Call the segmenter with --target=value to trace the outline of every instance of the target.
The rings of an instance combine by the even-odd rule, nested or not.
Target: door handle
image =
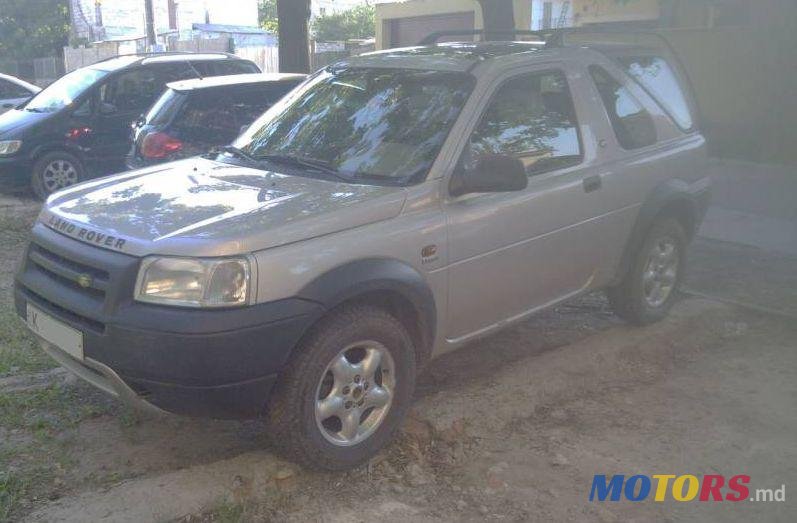
[[[600,175],[594,175],[583,179],[583,188],[586,193],[592,192],[597,190],[602,187],[602,179]]]

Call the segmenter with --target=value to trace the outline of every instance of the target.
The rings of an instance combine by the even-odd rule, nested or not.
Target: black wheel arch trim
[[[681,179],[671,179],[657,186],[649,195],[641,206],[634,226],[626,243],[614,283],[619,283],[631,267],[635,254],[644,241],[648,231],[656,219],[665,209],[674,208],[681,212],[687,212],[691,230],[685,230],[687,237],[691,240],[697,232],[707,208],[709,199],[709,189],[707,185],[701,185],[697,187]]]
[[[400,260],[389,258],[369,258],[350,262],[335,268],[314,279],[297,294],[298,298],[310,300],[320,303],[326,310],[330,310],[350,300],[380,292],[388,292],[398,294],[412,305],[420,320],[419,331],[423,347],[417,347],[420,361],[426,361],[429,357],[436,333],[437,317],[437,309],[433,293],[425,279],[415,268]]]
[[[45,155],[52,153],[65,153],[75,157],[81,162],[81,166],[85,173],[86,167],[86,159],[84,151],[80,147],[62,142],[58,143],[54,142],[39,144],[30,152],[29,156],[32,162],[36,162]]]

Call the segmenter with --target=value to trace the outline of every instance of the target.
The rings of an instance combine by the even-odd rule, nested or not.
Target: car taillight
[[[154,132],[146,135],[142,141],[141,150],[142,157],[153,159],[162,159],[183,149],[183,144],[180,140],[161,132]]]

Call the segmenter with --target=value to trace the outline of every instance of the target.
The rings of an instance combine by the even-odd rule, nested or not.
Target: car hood
[[[340,231],[391,218],[401,211],[406,196],[404,188],[351,184],[260,170],[196,158],[113,176],[78,185],[50,197],[39,219],[42,224],[81,241],[105,248],[135,255],[160,254],[202,256],[218,256],[248,253]]]
[[[47,119],[53,115],[53,113],[39,113],[22,110],[13,109],[1,114],[0,115],[0,138],[8,138],[16,135],[21,128],[26,128],[40,121]]]

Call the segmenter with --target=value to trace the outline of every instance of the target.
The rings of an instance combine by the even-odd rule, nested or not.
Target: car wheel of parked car
[[[321,321],[306,337],[279,378],[269,403],[267,419],[269,434],[275,446],[288,457],[309,467],[331,470],[349,469],[368,460],[387,444],[402,420],[411,401],[415,382],[415,357],[412,339],[399,321],[381,309],[364,304],[344,307]]]
[[[54,192],[75,184],[84,179],[84,169],[80,161],[74,156],[68,153],[58,151],[45,154],[35,162],[32,173],[31,186],[36,196],[41,199],[45,199]]]
[[[609,289],[608,294],[609,300],[615,312],[622,318],[632,323],[641,325],[653,323],[664,318],[672,306],[684,272],[687,238],[683,228],[676,219],[663,219],[655,222],[651,227],[645,240],[637,253],[628,273],[620,284]]]

